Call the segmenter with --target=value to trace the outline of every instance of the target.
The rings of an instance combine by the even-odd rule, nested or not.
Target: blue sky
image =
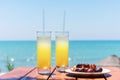
[[[42,14],[43,8],[45,11],[45,25],[46,31],[62,31],[63,19],[63,14],[65,9],[66,13],[66,21],[65,30],[70,32],[70,39],[79,40],[120,40],[120,0],[0,0],[0,40],[35,40],[36,38],[36,31],[41,30],[42,30]],[[54,36],[54,32],[53,35],[51,36]]]

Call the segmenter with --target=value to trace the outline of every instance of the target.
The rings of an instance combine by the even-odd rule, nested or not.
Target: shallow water
[[[89,41],[90,40],[82,41],[77,41],[73,40],[75,41],[69,41],[69,65],[72,66],[78,63],[95,63],[109,56],[110,55],[115,54],[119,56],[120,56],[120,41],[104,41],[96,40],[98,41],[93,40]],[[1,68],[3,72],[5,71],[6,73],[7,69],[6,66],[6,62],[7,56],[11,59],[13,60],[15,67],[16,68],[22,66],[36,66],[36,41],[0,41],[0,70]],[[55,65],[55,41],[52,41],[52,65]]]

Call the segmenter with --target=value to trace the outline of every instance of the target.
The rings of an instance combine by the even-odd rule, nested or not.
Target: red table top
[[[35,67],[22,67],[15,69],[12,71],[0,76],[0,80],[46,80],[48,77],[48,75],[41,75],[37,73],[37,68]],[[87,78],[80,76],[76,78],[76,76],[70,75],[67,73],[61,73],[56,70],[54,73],[55,74],[51,76],[49,80],[120,80],[120,69],[116,67],[103,67],[110,70],[110,73],[104,75],[106,76],[102,77],[104,76],[97,78],[94,77],[90,78],[91,77]]]

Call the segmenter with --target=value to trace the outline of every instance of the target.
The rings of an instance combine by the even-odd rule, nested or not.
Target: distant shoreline
[[[120,41],[120,40],[68,40],[71,41]],[[0,42],[11,41],[11,42],[18,41],[38,41],[36,40],[0,40]],[[52,40],[50,41],[54,41],[56,40]]]

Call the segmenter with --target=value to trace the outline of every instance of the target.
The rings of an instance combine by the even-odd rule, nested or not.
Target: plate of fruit
[[[102,75],[110,72],[110,70],[108,69],[103,68],[95,65],[96,64],[78,64],[76,65],[71,68],[64,70],[68,73],[82,75],[89,75],[87,76],[92,75]]]

